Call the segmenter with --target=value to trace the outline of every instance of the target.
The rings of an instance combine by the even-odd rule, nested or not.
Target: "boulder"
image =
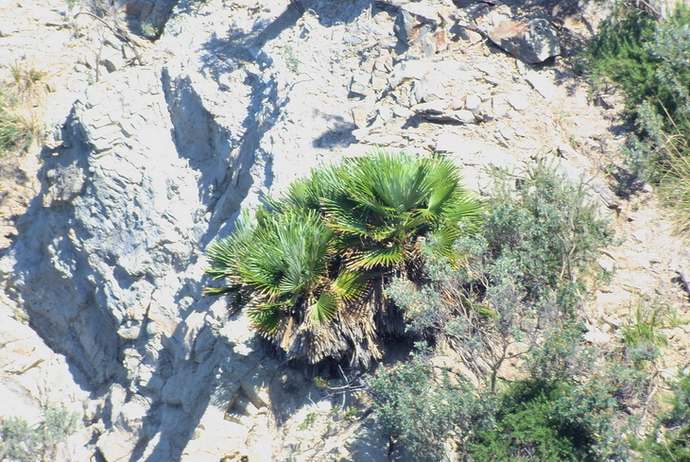
[[[551,57],[557,56],[561,53],[558,37],[550,22],[542,17],[529,20],[505,20],[487,32],[489,38],[498,46],[520,60],[531,64],[540,63]]]
[[[494,7],[483,5],[476,8],[469,13],[469,19],[476,29],[498,46],[523,62],[531,64],[540,63],[551,57],[558,56],[561,51],[558,37],[551,23],[547,19],[539,17],[527,18],[516,18],[510,8],[506,5],[501,5]]]

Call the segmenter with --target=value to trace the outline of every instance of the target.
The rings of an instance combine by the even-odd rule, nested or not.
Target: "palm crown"
[[[380,355],[379,334],[394,331],[389,324],[402,323],[400,315],[380,316],[384,312],[390,312],[391,303],[383,297],[383,287],[392,275],[406,275],[413,278],[421,258],[417,239],[432,234],[436,236],[435,251],[450,256],[453,240],[460,235],[460,220],[475,226],[482,215],[479,203],[462,189],[458,169],[449,160],[441,158],[423,158],[407,154],[378,150],[365,157],[347,159],[339,164],[312,171],[310,176],[293,182],[283,196],[277,199],[266,198],[266,207],[258,210],[253,221],[247,213],[238,222],[233,234],[212,244],[208,253],[212,266],[206,272],[213,277],[226,279],[223,288],[206,288],[205,295],[231,293],[234,306],[246,309],[256,329],[286,353],[289,359],[305,359],[313,364],[327,357],[339,358],[348,357],[353,364],[367,365]]]

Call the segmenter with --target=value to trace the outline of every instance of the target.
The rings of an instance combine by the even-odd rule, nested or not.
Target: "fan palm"
[[[208,253],[212,266],[206,272],[216,278],[226,278],[227,286],[218,289],[206,288],[205,295],[234,294],[233,304],[238,307],[245,307],[254,327],[263,335],[288,352],[300,352],[305,355],[304,349],[297,346],[308,342],[310,331],[322,330],[322,325],[334,319],[337,312],[356,302],[367,289],[367,281],[364,275],[338,266],[332,255],[333,232],[317,212],[293,209],[281,214],[269,213],[260,208],[254,224],[247,213],[241,217],[233,234],[212,244]],[[319,354],[310,350],[305,352],[311,362],[316,362],[335,352],[322,349]]]
[[[366,365],[380,354],[377,333],[403,333],[402,317],[383,295],[383,287],[392,275],[404,274],[414,278],[423,258],[419,251],[419,238],[431,234],[436,235],[437,251],[450,256],[453,241],[460,234],[459,221],[463,219],[475,224],[480,216],[480,205],[461,189],[458,169],[450,161],[440,158],[425,158],[378,150],[368,156],[348,159],[340,164],[312,171],[310,177],[293,182],[286,193],[278,199],[266,199],[267,208],[260,208],[253,223],[247,214],[238,223],[232,235],[213,244],[208,254],[213,266],[206,272],[216,278],[225,278],[227,286],[219,289],[206,289],[206,294],[232,293],[236,307],[245,307],[257,330],[293,358],[307,358],[312,364],[328,357],[348,357],[355,363]]]

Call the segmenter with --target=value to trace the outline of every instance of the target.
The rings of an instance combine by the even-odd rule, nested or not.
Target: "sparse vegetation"
[[[0,156],[1,156],[13,151],[20,151],[26,148],[31,143],[33,136],[31,126],[21,117],[17,115],[13,110],[17,103],[9,96],[0,90]]]
[[[627,190],[633,190],[642,182],[651,181],[659,185],[659,191],[663,200],[676,211],[678,229],[687,231],[690,227],[690,168],[688,162],[690,154],[690,68],[687,63],[690,46],[690,11],[687,6],[678,5],[674,13],[664,20],[654,18],[631,4],[621,2],[615,14],[604,22],[597,37],[591,42],[587,57],[592,77],[599,88],[615,83],[624,93],[629,117],[636,127],[635,133],[630,136],[625,150],[626,163],[616,175]]]
[[[47,76],[47,72],[25,63],[17,62],[10,66],[10,72],[11,80],[8,87],[17,100],[26,106],[33,106],[38,104],[38,102],[43,96],[45,92],[44,81]]]
[[[674,393],[671,398],[671,409],[663,415],[658,418],[654,430],[649,437],[642,441],[636,441],[635,447],[640,453],[645,461],[653,462],[682,461],[690,460],[690,374],[680,374],[674,388]]]

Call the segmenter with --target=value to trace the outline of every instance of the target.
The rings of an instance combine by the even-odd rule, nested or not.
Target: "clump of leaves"
[[[621,326],[621,333],[627,357],[636,368],[640,369],[656,359],[660,353],[660,349],[666,345],[667,340],[660,330],[667,325],[669,308],[661,303],[647,304],[639,301],[631,310],[632,317]]]
[[[590,381],[580,384],[565,380],[554,381],[530,378],[512,383],[499,397],[491,428],[477,431],[468,445],[470,459],[478,462],[499,460],[580,461],[607,460],[597,452],[603,435],[610,434],[611,418],[615,408],[615,402],[604,385],[596,381]]]
[[[444,370],[436,369],[419,356],[407,363],[380,370],[370,382],[381,422],[385,430],[403,444],[408,451],[411,460],[418,461],[442,460],[444,456],[444,445],[454,432],[465,433],[472,425],[473,420],[482,418],[492,401],[480,401],[475,398],[474,391],[463,376],[459,376]]]

